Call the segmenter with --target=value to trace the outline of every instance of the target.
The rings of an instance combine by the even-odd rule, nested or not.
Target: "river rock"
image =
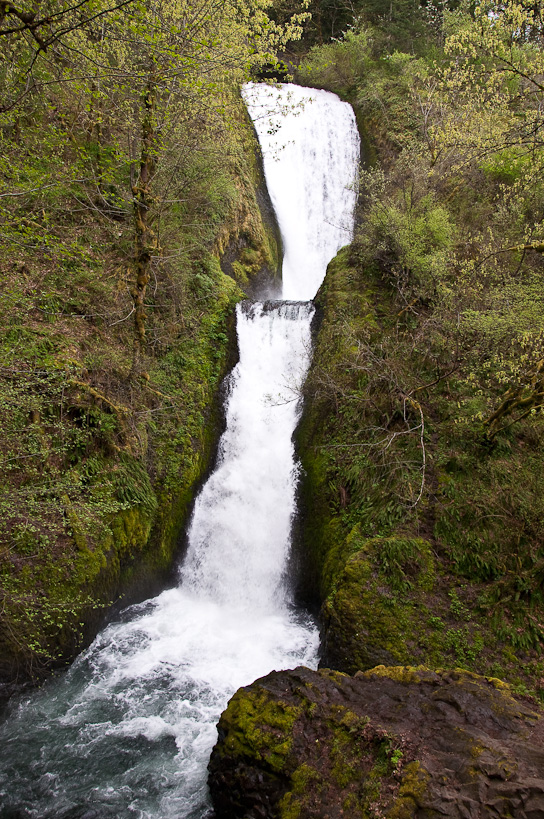
[[[235,693],[218,724],[219,737],[210,761],[210,786],[217,819],[312,819],[334,819],[338,817],[482,819],[489,818],[542,819],[544,815],[544,722],[540,708],[533,703],[513,696],[506,683],[460,670],[435,672],[422,668],[382,666],[351,676],[326,669],[315,671],[304,668],[272,673]]]

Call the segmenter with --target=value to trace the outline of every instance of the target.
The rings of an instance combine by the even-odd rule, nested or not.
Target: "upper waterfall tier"
[[[353,231],[360,143],[353,109],[332,93],[293,85],[271,86],[263,84],[249,84],[244,87],[243,96],[257,132],[262,151],[266,181],[278,221],[284,246],[283,273],[283,299],[308,300],[313,298],[324,278],[327,265],[339,249],[351,241]]]

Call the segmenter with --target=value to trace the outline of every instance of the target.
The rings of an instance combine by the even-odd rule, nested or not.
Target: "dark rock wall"
[[[494,817],[534,819],[544,816],[544,724],[541,711],[513,696],[505,683],[458,670],[435,672],[422,668],[377,666],[374,670],[351,677],[325,669],[317,672],[299,668],[291,672],[275,672],[238,691],[219,722],[219,739],[210,763],[210,785],[218,819],[313,818],[357,817],[483,819]]]

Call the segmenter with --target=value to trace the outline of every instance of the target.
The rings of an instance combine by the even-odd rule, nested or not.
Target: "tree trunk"
[[[492,441],[497,434],[513,424],[528,416],[532,410],[541,408],[544,404],[544,359],[536,364],[535,370],[529,384],[511,388],[504,394],[502,402],[492,415],[483,422],[486,440]],[[508,416],[512,419],[508,424],[503,423]],[[515,411],[518,415],[514,416]]]

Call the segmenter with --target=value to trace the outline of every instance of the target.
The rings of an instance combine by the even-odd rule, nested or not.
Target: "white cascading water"
[[[244,98],[259,137],[268,189],[277,216],[284,247],[282,278],[283,282],[283,299],[308,300],[314,297],[325,275],[327,264],[339,249],[351,241],[356,194],[357,171],[360,151],[360,141],[352,108],[329,92],[292,85],[272,86],[248,84],[244,90]]]
[[[229,379],[225,432],[221,440],[217,466],[196,501],[179,585],[144,603],[127,609],[118,621],[105,629],[67,672],[12,708],[0,728],[0,819],[14,819],[157,819],[203,819],[210,810],[206,782],[207,762],[216,737],[216,721],[235,690],[272,670],[317,663],[318,635],[312,620],[293,608],[286,573],[297,478],[292,439],[299,414],[299,394],[310,360],[312,303],[278,302],[239,304],[237,327],[240,359]],[[312,102],[287,114],[273,141],[263,107],[280,107],[288,94],[297,102],[309,92],[290,85],[283,91],[259,85],[246,87],[245,97],[262,143],[267,180],[278,215],[287,257],[284,264],[285,298],[308,299],[314,296],[330,259],[351,235],[358,138],[351,109],[331,94],[311,91]]]

